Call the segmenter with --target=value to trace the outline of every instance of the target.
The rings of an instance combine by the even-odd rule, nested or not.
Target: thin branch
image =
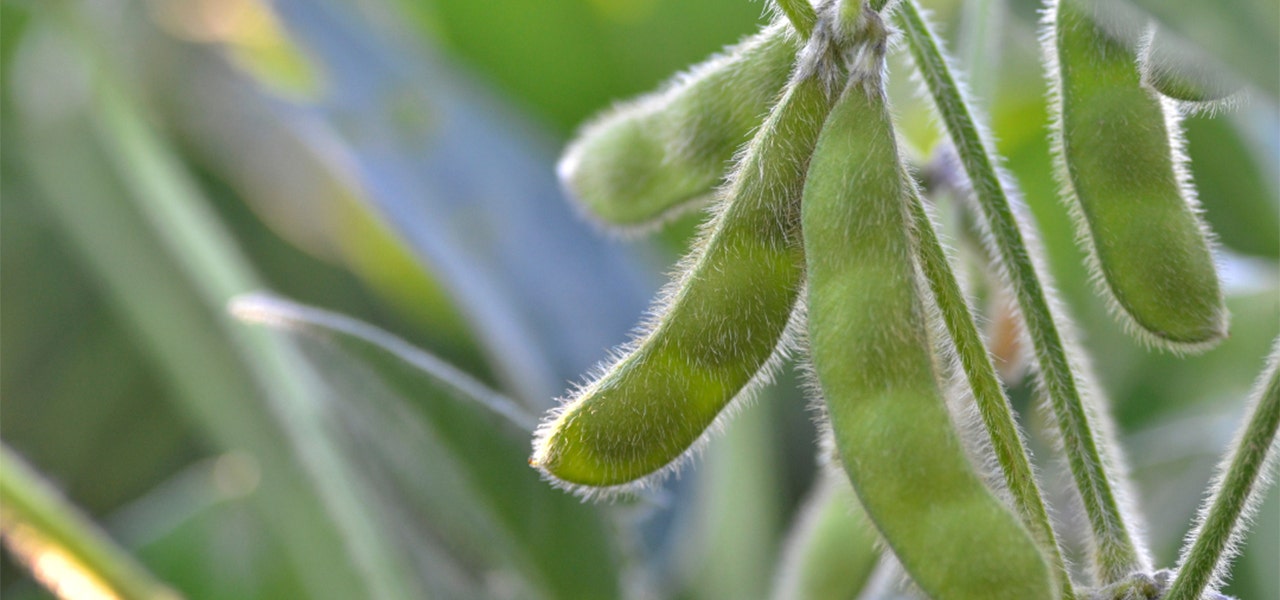
[[[1215,479],[1212,498],[1204,504],[1197,526],[1189,537],[1189,544],[1183,550],[1177,575],[1165,600],[1194,600],[1200,598],[1206,589],[1214,589],[1221,583],[1223,570],[1237,552],[1242,528],[1249,521],[1270,481],[1267,476],[1268,466],[1274,462],[1274,446],[1280,419],[1280,338],[1277,338],[1266,368],[1259,379],[1250,402],[1252,410],[1246,425],[1237,435],[1224,463],[1229,466]]]

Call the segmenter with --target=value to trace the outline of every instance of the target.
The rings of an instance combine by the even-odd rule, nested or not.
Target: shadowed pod
[[[777,600],[805,599],[814,600],[845,600],[856,597],[866,586],[880,558],[877,534],[858,501],[847,477],[833,465],[823,465],[784,543],[770,598]]]
[[[807,298],[810,352],[843,466],[869,516],[913,580],[933,599],[1003,599],[1054,598],[1058,593],[1042,553],[1015,515],[996,498],[972,467],[949,414],[938,377],[913,249],[908,202],[913,186],[902,167],[880,76],[883,65],[882,48],[873,68],[850,81],[823,128],[809,170],[802,203],[802,221],[809,279]]]
[[[1240,91],[1241,86],[1239,82],[1223,72],[1223,68],[1184,41],[1153,25],[1143,40],[1140,56],[1141,79],[1143,83],[1167,97],[1190,104],[1194,108],[1205,108],[1210,110],[1232,102],[1232,95]]]
[[[658,91],[618,105],[584,126],[556,166],[562,184],[590,218],[627,230],[656,224],[710,193],[723,179],[736,151],[747,142],[787,82],[801,42],[785,23],[777,23],[672,79]]]
[[[1055,148],[1066,202],[1077,221],[1079,239],[1087,250],[1092,273],[1112,309],[1135,336],[1148,344],[1177,351],[1197,351],[1209,348],[1226,336],[1228,317],[1210,248],[1210,235],[1201,218],[1183,155],[1179,115],[1173,101],[1158,96],[1142,85],[1136,56],[1127,40],[1139,38],[1122,31],[1133,23],[1108,23],[1108,30],[1096,23],[1092,4],[1083,0],[1062,0],[1051,3],[1044,38],[1053,94]]]
[[[808,160],[832,101],[819,72],[800,69],[750,143],[746,146],[719,200],[721,204],[694,250],[682,263],[682,272],[659,299],[644,333],[596,377],[567,399],[538,429],[531,463],[556,482],[588,496],[630,483],[661,470],[686,452],[746,386],[769,376],[771,357],[777,356],[803,281],[804,263],[799,233],[799,204]],[[828,53],[823,41],[814,52]]]

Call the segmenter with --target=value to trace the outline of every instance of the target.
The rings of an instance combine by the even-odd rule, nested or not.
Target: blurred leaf
[[[625,333],[638,319],[653,285],[635,260],[621,248],[599,238],[572,215],[557,186],[545,138],[506,107],[425,52],[394,36],[375,36],[359,15],[328,2],[279,1],[274,5],[283,24],[329,76],[331,91],[313,106],[279,106],[282,116],[310,136],[322,135],[326,147],[350,167],[382,217],[428,263],[467,316],[482,345],[494,358],[505,387],[531,406],[544,409],[563,388],[563,382],[577,377],[601,357],[603,349],[625,340]]]
[[[114,596],[134,600],[177,600],[177,594],[152,576],[128,554],[84,516],[6,446],[0,446],[0,533],[9,552],[21,559],[44,586],[64,597]]]
[[[374,438],[398,431],[405,432],[400,446],[387,445],[374,455],[375,464],[395,465],[412,456],[428,458],[428,466],[414,459],[392,473],[406,489],[420,488],[419,494],[440,494],[438,484],[425,489],[414,482],[433,480],[428,471],[453,463],[462,479],[453,486],[460,496],[451,504],[428,500],[437,512],[478,512],[465,518],[486,528],[500,528],[512,549],[499,548],[555,598],[609,598],[618,594],[617,558],[599,512],[543,482],[527,464],[534,417],[512,401],[497,394],[451,366],[389,334],[353,319],[266,295],[241,295],[231,305],[231,312],[241,319],[291,334],[335,390],[351,415],[351,423],[372,417],[376,421],[363,434]],[[475,530],[455,532],[458,538],[470,538],[471,546],[493,545]],[[449,527],[448,515],[432,514],[433,521]],[[427,429],[411,432],[410,422],[421,422]]]
[[[178,322],[196,328],[210,324],[207,317],[156,319],[156,304],[166,297],[145,292],[158,284],[185,282],[193,286],[206,309],[219,305],[236,290],[253,285],[254,277],[243,264],[171,154],[151,132],[107,71],[99,70],[91,81],[99,86],[96,104],[71,105],[64,115],[41,113],[31,102],[24,106],[28,116],[27,143],[45,148],[48,153],[35,166],[59,216],[120,298],[140,329],[148,331],[166,360],[173,359],[179,382],[203,389],[215,381],[230,383],[244,379],[201,373],[209,367],[225,368],[208,360],[208,348],[190,345],[192,340],[209,339],[208,347],[220,347],[228,337],[245,353],[258,383],[268,390],[269,405],[295,454],[287,458],[280,454],[278,432],[247,434],[247,427],[272,423],[272,417],[235,415],[222,406],[203,406],[222,414],[202,413],[205,423],[222,423],[227,436],[263,454],[275,471],[295,472],[290,459],[299,457],[339,528],[343,543],[325,543],[297,548],[308,557],[310,574],[327,579],[351,572],[339,565],[317,566],[344,557],[366,570],[364,580],[374,597],[404,597],[412,587],[388,540],[378,535],[381,524],[356,497],[366,492],[350,482],[350,466],[325,441],[324,430],[308,402],[308,380],[292,350],[280,341],[233,328],[214,333],[185,334],[172,326]],[[138,213],[127,205],[111,204],[101,190],[114,189],[114,176],[100,158],[104,155],[113,161],[131,192]],[[85,123],[77,111],[92,109],[98,141],[111,150],[99,156],[83,143]],[[178,262],[178,277],[139,277],[139,267],[174,268],[156,262],[166,251]],[[81,66],[80,77],[89,77],[88,67],[104,68],[85,59],[74,46],[62,46],[62,59]],[[226,392],[251,413],[260,409],[252,403],[258,393]],[[293,525],[291,533],[324,536],[326,530]],[[328,582],[318,595],[338,594],[348,584]],[[196,305],[174,303],[172,310],[199,311]],[[92,169],[68,178],[68,166]],[[143,248],[158,233],[160,250]],[[342,550],[324,557],[314,550],[337,547]],[[96,196],[99,201],[80,203],[79,198]],[[76,161],[60,162],[74,155]]]
[[[856,597],[867,584],[879,560],[878,535],[862,508],[847,478],[839,471],[821,473],[792,526],[775,574],[773,599],[803,598],[811,600],[848,600]]]
[[[23,165],[19,165],[15,135],[0,134],[0,194],[4,199],[4,218],[0,220],[0,270],[5,280],[0,289],[0,319],[4,333],[0,340],[0,436],[60,485],[69,498],[92,515],[110,509],[144,491],[154,479],[175,470],[195,453],[191,429],[174,407],[160,400],[163,383],[125,324],[107,305],[48,217]],[[147,419],[132,418],[139,413],[148,415]]]
[[[1194,182],[1208,222],[1223,244],[1237,251],[1275,259],[1280,257],[1280,189],[1277,185],[1275,155],[1271,156],[1270,169],[1255,150],[1248,145],[1240,129],[1246,125],[1230,115],[1205,116],[1199,115],[1186,119],[1187,150]]]
[[[562,132],[578,126],[583,119],[614,101],[649,90],[677,71],[684,69],[757,29],[763,21],[761,4],[740,0],[542,0],[538,2],[507,0],[480,2],[465,0],[393,0],[388,3],[415,26],[415,31],[442,45],[500,84],[508,93],[550,120]]]
[[[683,515],[686,547],[680,555],[680,568],[687,594],[704,599],[761,597],[769,587],[782,525],[779,521],[781,494],[774,433],[770,428],[775,421],[778,389],[770,386],[756,392],[755,398],[735,400],[747,405],[730,408],[738,410],[722,434],[708,441],[706,452],[696,476],[694,505]]]

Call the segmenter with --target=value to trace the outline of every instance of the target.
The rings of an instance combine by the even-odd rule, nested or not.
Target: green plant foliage
[[[0,595],[19,600],[74,594],[68,571],[48,568],[56,554],[126,598],[255,599],[849,599],[1226,600],[1276,597],[1275,473],[1280,305],[1280,141],[1275,130],[1280,7],[1267,0],[1223,4],[1178,0],[775,0],[764,5],[738,0],[237,0],[233,2],[0,2],[0,275],[0,437]],[[609,238],[592,225],[631,235],[671,225],[655,240]],[[664,263],[683,258],[643,318]],[[555,406],[557,392],[585,370],[590,375]],[[557,164],[551,148],[580,122]]]

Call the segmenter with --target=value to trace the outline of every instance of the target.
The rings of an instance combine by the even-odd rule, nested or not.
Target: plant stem
[[[816,12],[808,0],[774,0],[774,3],[785,16],[802,39],[807,40],[811,35],[817,20]]]
[[[1108,584],[1145,567],[1117,500],[1086,408],[1044,289],[1001,180],[980,135],[969,108],[947,65],[936,39],[912,0],[905,0],[898,13],[913,56],[969,178],[994,245],[1019,306],[1034,350],[1042,381],[1054,413],[1071,470],[1091,526],[1099,570]]]
[[[1062,599],[1075,598],[1071,580],[1011,407],[997,376],[967,303],[920,197],[912,190],[910,208],[917,237],[916,253],[946,327],[950,333],[982,418],[992,441],[993,448],[1021,519],[1046,554],[1059,585]]]
[[[56,594],[71,594],[72,588],[87,592],[82,586],[102,587],[117,597],[125,599],[178,599],[178,594],[155,579],[124,550],[116,545],[108,536],[70,504],[37,473],[6,445],[0,445],[0,528],[11,551],[32,569],[38,580]],[[58,568],[49,566],[58,563]]]
[[[1277,338],[1266,368],[1260,377],[1252,400],[1252,413],[1242,431],[1238,434],[1224,462],[1229,466],[1217,479],[1213,496],[1201,513],[1201,520],[1193,534],[1194,539],[1189,548],[1184,548],[1177,576],[1164,599],[1169,600],[1194,600],[1201,597],[1207,587],[1216,586],[1222,564],[1226,564],[1237,551],[1239,530],[1256,506],[1267,483],[1264,475],[1280,423],[1280,338]]]

